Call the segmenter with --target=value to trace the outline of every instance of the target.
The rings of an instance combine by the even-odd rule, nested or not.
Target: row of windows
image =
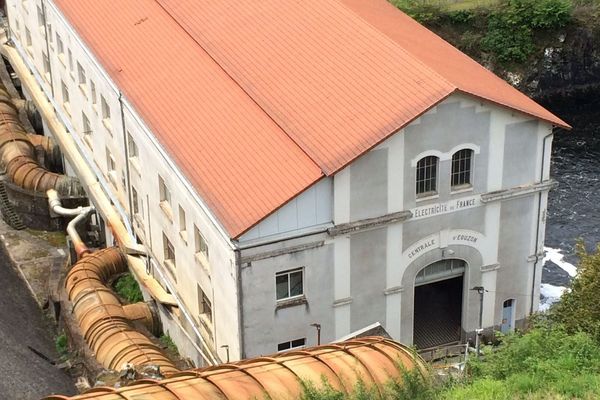
[[[53,32],[51,23],[45,26],[42,11],[38,6],[38,20],[43,37],[47,33],[50,46],[54,49],[54,43],[61,64],[82,93],[85,102],[91,102],[92,108],[96,113],[101,112],[102,121],[109,134],[113,136],[110,120],[111,116],[111,109],[106,99],[102,94],[98,95],[94,81],[87,76],[87,72],[82,63],[74,59],[72,50],[66,46],[62,36],[57,32]],[[194,257],[208,270],[208,246],[207,242],[194,223],[193,227]],[[115,158],[107,146],[105,153],[107,176],[116,189],[120,189],[119,184],[126,188],[125,176],[122,172],[121,183],[118,178],[117,164]],[[212,305],[209,296],[197,285],[200,319],[203,324],[212,323]],[[176,257],[175,246],[163,231],[162,239],[164,263],[174,272],[176,267]],[[63,109],[69,117],[73,117],[72,103],[71,82],[60,79],[59,87],[62,97]],[[139,160],[139,150],[130,133],[126,132],[129,163],[141,176],[141,170]],[[84,143],[94,152],[94,144],[92,137],[94,129],[85,111],[81,109],[81,121]],[[159,176],[160,207],[166,209],[172,223],[171,201],[171,194],[163,178]],[[131,185],[132,206],[134,215],[143,218],[143,202],[138,193],[137,189]],[[186,246],[188,242],[186,214],[183,208],[179,205],[179,233]],[[51,84],[51,64],[47,53],[42,51],[44,79]],[[25,36],[28,53],[34,58],[31,32],[26,27]],[[99,99],[100,105],[100,111],[96,108]],[[19,29],[17,20],[17,31]]]
[[[435,156],[427,156],[417,161],[416,172],[416,192],[419,197],[426,197],[437,193],[438,185],[439,158]],[[452,190],[456,190],[468,187],[472,184],[472,170],[473,150],[469,149],[462,149],[453,154],[451,164],[451,186]]]

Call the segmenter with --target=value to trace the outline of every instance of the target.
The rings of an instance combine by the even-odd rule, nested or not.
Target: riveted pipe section
[[[427,373],[426,365],[419,356],[408,348],[396,342],[379,337],[367,337],[329,345],[320,346],[300,351],[292,351],[218,366],[181,372],[161,381],[143,380],[121,389],[105,388],[95,388],[85,394],[73,397],[51,396],[45,400],[88,400],[92,399],[105,400],[141,399],[148,400],[174,400],[183,399],[206,400],[211,399],[225,400],[229,399],[244,400],[269,398],[280,400],[295,400],[301,398],[303,391],[302,381],[310,381],[317,387],[323,387],[322,377],[334,388],[346,394],[352,393],[360,379],[368,388],[373,388],[383,395],[387,385],[391,379],[402,380],[402,368],[409,370],[417,368],[425,377]]]
[[[85,193],[78,179],[48,171],[37,162],[35,154],[35,148],[19,119],[18,108],[14,105],[6,88],[0,84],[0,162],[10,180],[17,185],[27,190],[41,192],[45,192],[49,189],[54,189],[64,196],[81,196]]]
[[[127,261],[123,253],[117,247],[111,247],[88,254],[78,261],[68,274],[66,280],[66,289],[70,300],[73,304],[73,311],[86,341],[100,364],[109,369],[120,369],[124,364],[129,363],[135,366],[150,365],[159,366],[162,373],[168,374],[179,371],[174,365],[150,339],[132,327],[129,317],[144,321],[152,318],[150,309],[142,312],[141,308],[149,306],[143,303],[125,308],[121,304],[119,298],[107,285],[110,277],[127,271]]]

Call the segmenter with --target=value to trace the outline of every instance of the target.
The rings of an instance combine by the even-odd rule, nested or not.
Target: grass
[[[170,358],[175,358],[179,356],[179,352],[177,347],[173,341],[169,334],[162,334],[159,338],[160,343],[164,346],[169,354],[169,355],[176,356]]]
[[[129,273],[125,273],[118,278],[113,285],[115,290],[120,297],[124,299],[129,303],[134,303],[138,302],[143,301],[143,296],[138,283],[133,276]]]
[[[68,341],[67,337],[65,333],[62,333],[56,337],[55,340],[55,348],[61,360],[64,360],[67,356],[69,351],[68,346]]]
[[[51,232],[39,230],[30,229],[25,230],[30,234],[43,240],[48,242],[51,246],[56,247],[66,247],[66,238],[65,233],[61,231]]]

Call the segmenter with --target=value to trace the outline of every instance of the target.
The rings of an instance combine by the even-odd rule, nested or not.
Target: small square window
[[[97,101],[96,86],[94,82],[90,80],[91,97],[92,103],[95,106],[97,103]]]
[[[78,80],[79,86],[85,97],[86,96],[87,98],[87,81],[86,72],[82,65],[78,62],[77,61]]]
[[[140,214],[139,213],[139,200],[137,190],[133,186],[131,187],[132,193],[132,199],[133,211],[134,215]]]
[[[70,73],[73,74],[74,66],[73,62],[73,58],[71,49],[68,49],[68,61],[69,65]]]
[[[183,209],[180,204],[179,209],[179,230],[181,238],[187,243],[187,235],[186,218],[186,214],[184,209]]]
[[[303,295],[303,268],[276,273],[276,300],[283,300],[296,297]]]
[[[109,132],[112,136],[111,123],[111,112],[110,107],[107,102],[103,95],[100,96],[101,100],[101,104],[102,118],[103,123]]]
[[[286,342],[280,343],[277,346],[277,350],[278,352],[287,351],[291,350],[304,348],[306,344],[306,338],[300,338],[302,339],[297,339]]]
[[[44,26],[44,17],[42,9],[40,6],[37,6],[37,11],[38,25],[43,28]]]
[[[208,261],[209,251],[208,246],[206,240],[202,234],[201,234],[199,229],[194,225],[194,236],[195,252],[197,255],[201,255],[207,259]]]

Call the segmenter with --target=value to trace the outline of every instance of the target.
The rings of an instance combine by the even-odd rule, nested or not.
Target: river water
[[[600,240],[600,120],[600,116],[595,107],[583,107],[577,110],[577,104],[562,112],[555,110],[568,121],[573,121],[574,128],[571,132],[558,131],[554,137],[551,170],[551,175],[559,184],[558,188],[550,192],[546,233],[546,255],[542,278],[542,310],[558,299],[561,292],[567,287],[576,271],[573,265],[576,265],[575,245],[578,239],[583,240],[588,251],[594,250]],[[586,104],[598,103],[598,97]]]

